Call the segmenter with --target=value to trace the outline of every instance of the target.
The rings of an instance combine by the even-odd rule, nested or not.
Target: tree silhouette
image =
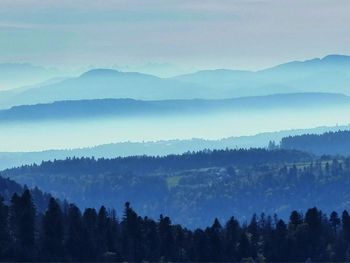
[[[70,258],[75,261],[80,261],[86,259],[84,258],[85,246],[84,248],[85,242],[85,238],[82,218],[81,215],[81,211],[75,205],[71,204],[68,209],[67,220],[68,227],[67,231],[67,237],[65,242],[65,246]]]
[[[169,217],[161,215],[158,222],[147,217],[142,218],[131,208],[130,203],[126,203],[122,220],[119,222],[114,211],[101,207],[98,212],[93,208],[85,208],[83,215],[77,206],[70,204],[66,207],[63,203],[51,198],[44,214],[36,214],[29,190],[25,190],[22,195],[13,194],[9,208],[0,198],[0,261],[16,262],[21,261],[51,261],[75,262],[79,261],[112,262],[142,262],[234,262],[238,261],[295,262],[315,261],[326,262],[343,262],[350,260],[350,217],[346,209],[342,214],[341,220],[335,211],[328,216],[315,207],[307,210],[304,217],[300,212],[291,211],[289,222],[279,219],[277,215],[271,216],[263,214],[259,217],[254,214],[248,225],[245,223],[241,225],[239,221],[232,217],[222,226],[217,218],[212,225],[204,229],[191,230],[179,225],[172,223]]]
[[[12,221],[14,229],[14,236],[16,244],[16,254],[19,260],[33,260],[35,256],[35,218],[36,214],[35,209],[30,192],[27,188],[23,193],[21,197],[14,195],[12,199],[11,209],[11,213]]]
[[[41,239],[42,243],[42,251],[44,258],[54,260],[62,260],[64,251],[63,240],[64,236],[63,227],[63,215],[60,206],[54,198],[50,198],[48,208],[43,217],[42,222],[42,235]]]
[[[7,260],[9,259],[10,255],[10,250],[11,246],[10,242],[11,242],[9,230],[8,220],[9,214],[9,210],[8,206],[4,204],[3,199],[0,195],[0,259]]]

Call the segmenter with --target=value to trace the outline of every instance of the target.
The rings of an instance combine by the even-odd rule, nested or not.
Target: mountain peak
[[[112,77],[125,77],[144,78],[148,78],[146,79],[153,78],[158,78],[154,76],[137,72],[129,72],[119,71],[114,69],[96,68],[98,69],[93,69],[86,72],[81,75],[80,78],[99,77],[105,78]]]
[[[110,69],[99,68],[97,69],[93,69],[86,72],[81,75],[80,77],[91,77],[102,76],[104,77],[109,76],[113,76],[117,74],[121,74],[122,72],[116,70]]]
[[[333,54],[325,56],[322,60],[327,62],[342,63],[350,63],[350,56],[344,55]]]

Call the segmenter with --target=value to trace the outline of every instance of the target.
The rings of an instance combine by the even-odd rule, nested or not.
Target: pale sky
[[[66,67],[107,66],[138,66],[149,63],[166,63],[173,64],[181,68],[226,68],[257,69],[292,60],[302,60],[332,54],[350,54],[350,0],[136,0],[93,0],[0,0],[0,62],[27,62],[40,65]]]

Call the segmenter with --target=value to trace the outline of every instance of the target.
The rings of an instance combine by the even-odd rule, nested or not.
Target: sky
[[[206,68],[234,68],[254,70],[293,60],[303,60],[333,54],[350,54],[350,0],[136,0],[105,0],[101,1],[93,0],[0,0],[0,62],[27,62],[39,65],[73,68],[80,67],[115,67],[135,69],[144,67],[167,68],[178,72]]]

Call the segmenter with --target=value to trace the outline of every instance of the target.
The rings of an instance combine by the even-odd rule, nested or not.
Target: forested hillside
[[[0,195],[5,203],[9,203],[13,194],[21,194],[28,188],[22,186],[16,182],[7,178],[4,178],[0,176]],[[51,195],[43,192],[36,187],[32,188],[34,189],[29,189],[34,201],[35,205],[38,210],[42,212],[45,211],[48,204],[49,200],[51,197]]]
[[[343,130],[350,130],[350,124],[343,126],[325,126],[308,129],[300,129],[286,130],[275,132],[265,132],[250,136],[229,137],[216,140],[200,139],[196,138],[180,140],[181,139],[173,140],[143,141],[141,142],[121,142],[105,144],[89,147],[55,150],[36,151],[24,152],[0,152],[0,170],[36,163],[41,163],[42,161],[57,160],[63,160],[69,157],[82,157],[109,158],[133,156],[139,155],[158,156],[165,156],[171,154],[181,154],[188,151],[193,152],[200,151],[204,149],[216,149],[259,148],[263,148],[267,146],[270,141],[275,143],[272,148],[277,148],[276,142],[280,142],[283,137],[294,135],[299,135],[308,133],[317,134],[321,134],[325,132]]]
[[[151,172],[167,172],[188,169],[193,169],[207,167],[234,165],[239,166],[270,164],[289,162],[309,161],[313,158],[309,154],[298,151],[283,150],[269,151],[265,149],[255,148],[250,149],[224,150],[207,150],[195,152],[189,152],[179,155],[155,156],[141,156],[121,157],[109,159],[101,158],[97,159],[93,158],[68,158],[65,160],[58,160],[42,162],[40,165],[35,164],[31,165],[25,165],[18,168],[4,170],[3,174],[7,175],[17,175],[29,173],[52,174],[70,173],[79,174],[88,174],[115,173],[123,173],[127,172],[139,175],[144,175]]]
[[[309,262],[332,261],[339,262],[349,261],[350,231],[350,216],[346,210],[327,214],[315,207],[304,211],[305,215],[298,211],[291,211],[288,219],[284,220],[275,215],[253,215],[248,221],[243,224],[233,216],[225,222],[221,222],[217,219],[211,219],[212,223],[206,228],[193,230],[189,230],[180,225],[173,224],[169,217],[160,215],[156,221],[148,217],[141,217],[131,208],[130,203],[126,202],[122,214],[116,214],[114,210],[108,210],[103,206],[98,209],[88,208],[82,211],[72,203],[62,208],[52,197],[44,214],[37,212],[30,193],[27,189],[22,195],[13,195],[10,205],[6,205],[0,200],[0,261],[86,262],[196,262]]]
[[[326,155],[324,154],[333,155],[350,155],[350,130],[344,131],[328,132],[321,134],[310,134],[291,136],[286,137],[281,140],[281,149],[292,149],[304,151],[312,153],[318,155]]]
[[[110,159],[73,158],[62,161],[44,162],[40,165],[24,166],[20,168],[5,170],[2,174],[30,186],[36,186],[62,199],[66,198],[81,207],[98,207],[102,204],[120,210],[119,205],[129,200],[141,214],[156,217],[161,213],[171,216],[175,222],[191,227],[205,226],[210,223],[211,218],[217,217],[221,220],[225,220],[234,213],[239,219],[246,219],[255,212],[277,213],[285,218],[292,209],[306,209],[313,206],[317,206],[328,212],[329,209],[343,210],[349,205],[350,195],[348,190],[350,186],[350,159],[344,158],[332,159],[328,158],[314,159],[309,155],[298,151],[253,149],[245,150],[208,151],[163,157],[149,157],[145,156]]]

